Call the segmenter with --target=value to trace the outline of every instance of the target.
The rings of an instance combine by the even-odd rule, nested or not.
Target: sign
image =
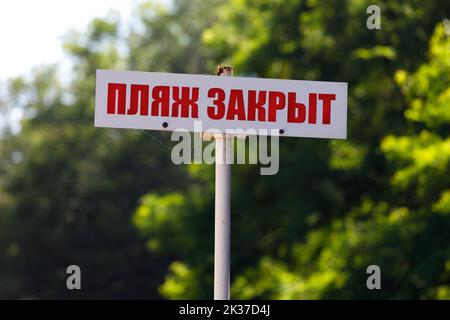
[[[125,71],[97,70],[96,81],[95,114],[95,126],[100,127],[156,130],[185,130],[197,132],[215,132],[231,133],[241,129],[247,134],[271,134],[275,132],[283,136],[346,139],[347,107],[347,83],[297,80],[285,80],[239,77],[223,77],[203,75]]]

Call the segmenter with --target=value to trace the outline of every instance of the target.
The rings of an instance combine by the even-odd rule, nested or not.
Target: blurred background
[[[0,3],[1,26],[0,81],[0,299],[138,298],[145,299],[213,298],[214,165],[173,165],[170,159],[170,133],[93,128],[95,69],[107,69],[212,74],[219,62],[234,65],[235,75],[261,77],[349,82],[348,140],[280,138],[280,172],[274,176],[261,176],[257,165],[234,165],[232,173],[232,298],[237,299],[450,299],[450,20],[450,1],[369,1],[263,0],[69,1],[19,0]],[[82,269],[82,291],[66,289],[66,268],[73,263]],[[366,267],[379,264],[382,274],[382,290],[366,289]],[[381,7],[381,30],[368,30],[366,8],[373,3]]]

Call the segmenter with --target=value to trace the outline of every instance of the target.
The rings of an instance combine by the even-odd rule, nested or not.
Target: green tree
[[[73,32],[68,35],[64,47],[74,64],[69,84],[60,83],[57,66],[37,69],[30,77],[14,79],[10,83],[7,96],[2,99],[2,111],[5,115],[13,109],[20,109],[24,114],[19,133],[13,128],[3,127],[0,150],[0,298],[60,298],[64,297],[101,298],[158,298],[157,286],[162,282],[169,261],[174,259],[173,254],[167,250],[158,255],[147,252],[144,241],[137,236],[131,217],[141,196],[151,190],[166,192],[182,189],[189,178],[184,168],[172,165],[167,145],[168,135],[138,131],[93,128],[95,81],[95,69],[121,69],[128,68],[153,71],[202,72],[208,50],[199,47],[199,32],[209,23],[207,19],[197,20],[214,1],[204,5],[197,1],[179,0],[170,11],[146,2],[138,8],[134,28],[128,36],[120,36],[121,25],[114,13],[103,19],[94,19],[85,33]],[[82,292],[67,291],[66,284],[66,266],[77,263],[82,269]],[[191,60],[184,59],[187,51]]]
[[[450,24],[446,21],[437,26],[430,43],[429,60],[410,75],[400,69],[395,76],[409,103],[405,111],[405,118],[411,121],[411,134],[399,136],[389,134],[382,139],[381,147],[391,166],[389,190],[394,196],[392,201],[375,201],[368,197],[344,219],[335,219],[331,225],[309,233],[306,242],[296,246],[296,262],[291,265],[268,258],[261,259],[256,269],[250,269],[235,281],[234,292],[238,297],[249,298],[261,295],[272,298],[290,299],[295,298],[324,298],[336,297],[345,298],[360,297],[449,299],[450,261],[450,250],[448,245],[450,230],[450,206],[449,181],[444,178],[450,175],[450,151],[448,106],[450,102]],[[382,290],[377,295],[366,290],[363,271],[369,264],[379,264],[382,270]]]
[[[38,68],[31,77],[14,79],[0,102],[3,117],[18,108],[24,113],[19,129],[3,125],[0,141],[0,297],[17,298],[81,297],[86,298],[212,298],[214,167],[205,165],[177,166],[171,164],[168,137],[162,133],[93,128],[95,70],[100,68],[195,73],[211,73],[217,63],[228,62],[235,66],[238,75],[349,82],[348,141],[281,138],[280,171],[276,176],[260,176],[257,165],[233,166],[232,194],[232,297],[237,298],[449,298],[449,262],[449,160],[449,49],[448,22],[440,23],[450,13],[450,3],[435,1],[381,2],[382,30],[368,30],[365,26],[367,1],[262,0],[203,1],[175,0],[168,8],[149,1],[139,6],[129,35],[120,34],[121,25],[114,15],[92,21],[87,32],[69,34],[64,47],[75,63],[70,83],[61,83],[57,67]],[[82,269],[82,292],[69,292],[65,286],[65,267],[77,263]],[[382,266],[382,291],[367,291],[365,268],[372,263]]]
[[[236,1],[228,2],[219,8],[218,21],[202,33],[203,41],[216,52],[216,61],[229,61],[240,73],[266,77],[342,81],[349,82],[349,139],[345,141],[329,141],[306,139],[281,139],[280,172],[274,177],[258,176],[257,167],[236,165],[233,169],[232,268],[233,296],[239,298],[358,298],[363,297],[412,298],[444,297],[448,254],[445,235],[448,231],[448,217],[437,215],[422,217],[423,213],[445,189],[446,160],[442,160],[436,176],[423,184],[423,189],[432,188],[427,199],[417,197],[414,184],[401,191],[393,182],[393,176],[404,175],[402,167],[408,159],[407,151],[416,145],[417,127],[409,121],[417,111],[407,111],[408,117],[404,117],[405,108],[414,93],[423,96],[431,86],[435,95],[447,95],[448,82],[434,81],[420,93],[414,92],[407,94],[404,87],[397,85],[395,79],[402,76],[402,70],[414,70],[425,62],[428,42],[437,23],[445,18],[450,8],[438,1],[397,3],[382,1],[382,29],[374,31],[365,27],[367,1]],[[178,256],[160,290],[168,298],[203,298],[212,296],[212,226],[213,172],[209,166],[191,166],[191,175],[199,182],[182,194],[152,194],[144,198],[135,215],[135,223],[148,240],[150,250],[152,243],[173,247]],[[383,271],[383,289],[381,293],[367,291],[365,268],[371,264],[380,264]],[[443,135],[447,125],[428,129],[435,144],[434,152],[445,158],[437,133]],[[396,145],[400,135],[410,136],[414,144],[409,144],[395,157]],[[176,225],[168,218],[160,218],[164,211],[171,211],[177,218]],[[161,242],[163,229],[175,235],[169,242]],[[430,55],[430,65],[447,58]],[[154,218],[165,226],[156,228],[150,223]],[[418,113],[416,119],[427,122],[425,113]],[[445,53],[446,43],[434,45]],[[198,201],[198,193],[208,200]],[[423,72],[415,78],[425,79]],[[433,109],[431,99],[426,108]],[[423,256],[429,259],[421,265]],[[445,203],[445,192],[440,203]]]

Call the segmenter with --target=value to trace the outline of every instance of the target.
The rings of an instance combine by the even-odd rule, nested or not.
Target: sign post
[[[95,127],[174,131],[180,130],[200,133],[203,139],[215,138],[215,211],[214,300],[228,300],[230,296],[230,274],[231,168],[233,149],[232,140],[234,136],[259,135],[277,135],[295,137],[347,139],[347,83],[333,82],[232,77],[233,73],[232,67],[219,67],[216,76],[127,71],[97,70],[96,81],[95,114]]]
[[[215,155],[216,159],[215,164],[215,231],[214,273],[214,300],[229,300],[230,296],[230,243],[231,237],[230,233],[231,217],[231,166],[230,158],[232,154],[231,150],[232,146],[232,138],[225,133],[214,135],[216,145],[215,148]],[[231,67],[218,67],[218,76],[232,76],[233,70]]]
[[[214,300],[229,300],[230,276],[230,235],[231,213],[230,207],[231,201],[231,166],[227,160],[230,156],[232,144],[231,143],[231,138],[227,137],[225,133],[214,137],[216,145],[215,152],[216,152],[215,175],[215,246],[214,261]]]

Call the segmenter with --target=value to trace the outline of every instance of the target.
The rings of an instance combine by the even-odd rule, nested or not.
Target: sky
[[[135,4],[141,1],[133,0],[0,0],[0,81],[16,76],[27,74],[33,66],[65,61],[62,46],[62,38],[69,30],[73,29],[81,31],[85,30],[88,24],[93,18],[105,16],[110,9],[118,11],[124,22],[129,20]]]

